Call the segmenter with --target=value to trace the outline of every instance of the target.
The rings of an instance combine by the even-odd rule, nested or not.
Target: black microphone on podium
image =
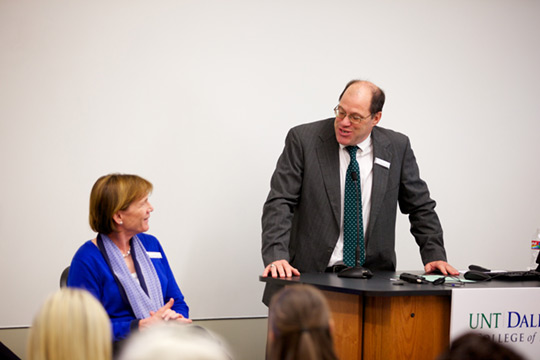
[[[360,199],[359,192],[358,175],[355,171],[351,172],[351,177],[355,185],[356,203],[357,236],[355,256],[355,266],[347,268],[338,273],[338,277],[353,278],[367,279],[372,277],[373,273],[368,269],[361,266],[359,262],[360,262]]]

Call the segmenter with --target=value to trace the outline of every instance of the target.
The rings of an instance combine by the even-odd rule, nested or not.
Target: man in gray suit
[[[289,277],[305,272],[335,272],[343,269],[343,211],[345,175],[350,159],[346,146],[357,145],[359,149],[356,154],[359,165],[365,246],[365,267],[372,270],[396,270],[395,235],[396,210],[399,203],[401,212],[409,216],[411,231],[419,247],[425,272],[439,271],[443,274],[459,275],[458,271],[446,262],[442,229],[426,184],[419,176],[419,169],[408,138],[402,134],[376,126],[380,121],[385,98],[384,92],[371,82],[355,80],[349,82],[340,96],[335,111],[336,117],[294,127],[288,133],[283,152],[280,157],[271,180],[271,189],[263,208],[262,225],[262,254],[265,268],[262,276]],[[277,288],[267,283],[263,300],[266,305]]]

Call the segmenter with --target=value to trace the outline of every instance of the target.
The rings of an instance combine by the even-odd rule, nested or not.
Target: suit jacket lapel
[[[372,229],[379,215],[386,191],[389,173],[389,168],[376,163],[376,158],[386,161],[392,166],[392,153],[389,148],[390,142],[388,138],[378,131],[376,126],[372,131],[373,153],[374,157],[373,174],[373,183],[371,199],[371,210],[369,223],[366,235],[366,242],[370,239]]]
[[[340,210],[341,206],[340,185],[339,172],[340,174],[339,163],[339,146],[336,139],[333,124],[333,120],[327,131],[319,137],[320,141],[316,149],[325,189],[329,200],[336,223],[339,225],[340,221]]]

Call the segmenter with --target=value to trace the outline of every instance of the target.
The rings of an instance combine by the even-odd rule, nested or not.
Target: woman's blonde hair
[[[327,302],[321,292],[311,285],[296,285],[283,288],[273,296],[270,304],[268,321],[269,325],[268,360],[336,360],[331,329],[331,317]]]
[[[110,320],[101,303],[85,290],[69,288],[62,288],[47,299],[34,319],[29,335],[27,347],[28,360],[112,360],[112,336]]]
[[[137,175],[123,174],[110,174],[101,177],[97,180],[92,189],[90,197],[89,222],[92,229],[96,232],[104,234],[109,234],[117,230],[116,224],[113,217],[118,211],[126,210],[133,201],[141,199],[151,193],[153,187],[150,182]]]

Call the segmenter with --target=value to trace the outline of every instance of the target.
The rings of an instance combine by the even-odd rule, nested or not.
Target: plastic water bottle
[[[531,270],[535,270],[539,265],[536,261],[539,253],[540,251],[540,229],[539,227],[533,235],[532,234],[531,245],[531,253],[530,264],[528,269]]]

